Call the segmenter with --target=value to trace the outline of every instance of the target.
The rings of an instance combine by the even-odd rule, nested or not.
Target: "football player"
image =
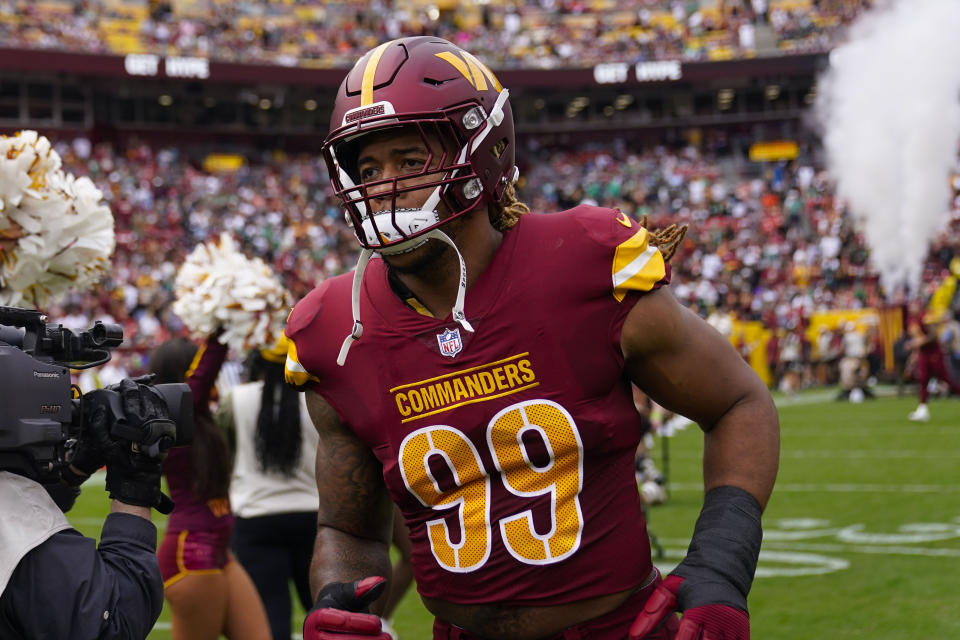
[[[914,301],[910,308],[912,312],[908,321],[908,348],[911,353],[913,375],[918,384],[919,405],[908,416],[909,420],[916,422],[927,422],[930,418],[928,403],[930,379],[935,378],[947,386],[953,394],[960,395],[960,383],[954,380],[947,366],[944,352],[939,339],[939,327],[948,317],[946,312],[923,312],[919,301]]]
[[[668,289],[669,259],[683,230],[652,233],[620,211],[582,205],[563,213],[533,214],[516,197],[515,137],[508,91],[479,59],[449,42],[431,36],[388,41],[364,55],[347,75],[338,92],[322,154],[362,249],[355,273],[327,280],[297,304],[288,321],[288,380],[307,389],[309,409],[320,435],[318,457],[319,523],[311,576],[316,603],[305,621],[304,639],[387,638],[376,615],[390,568],[391,500],[398,505],[410,532],[416,585],[426,608],[435,615],[434,638],[674,638],[749,638],[747,601],[761,542],[761,512],[773,488],[779,452],[779,420],[767,388],[723,337],[676,301]],[[631,381],[662,406],[696,420],[705,432],[705,500],[686,559],[664,580],[654,568],[634,474],[634,454],[643,429],[632,399]]]

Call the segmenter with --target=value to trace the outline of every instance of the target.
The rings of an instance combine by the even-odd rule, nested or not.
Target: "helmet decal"
[[[498,92],[502,90],[502,86],[490,69],[471,54],[465,51],[460,52],[462,58],[452,51],[445,51],[435,54],[435,56],[446,61],[456,68],[477,90],[484,91],[488,89],[487,79]]]
[[[367,118],[373,118],[379,116],[390,115],[395,113],[393,105],[387,101],[381,101],[374,104],[366,105],[362,105],[346,112],[341,125],[345,125]]]
[[[371,52],[363,72],[361,88],[361,106],[371,105],[373,101],[373,90],[375,77],[378,64],[384,52],[392,43],[392,41],[381,44]]]

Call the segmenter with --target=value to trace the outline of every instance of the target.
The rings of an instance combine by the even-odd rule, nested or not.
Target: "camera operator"
[[[0,595],[0,638],[97,639],[145,639],[160,613],[163,601],[163,588],[156,552],[157,531],[151,520],[151,507],[167,513],[173,505],[160,489],[163,447],[151,449],[111,435],[111,429],[118,420],[116,408],[121,406],[124,426],[148,434],[175,434],[176,430],[160,392],[138,380],[125,379],[116,385],[84,395],[82,405],[84,431],[69,467],[62,472],[63,485],[52,491],[30,478],[0,470]],[[66,503],[80,491],[76,488],[103,464],[107,467],[106,488],[114,502],[104,523],[99,546],[71,527],[60,509],[71,506],[52,497],[68,493]]]

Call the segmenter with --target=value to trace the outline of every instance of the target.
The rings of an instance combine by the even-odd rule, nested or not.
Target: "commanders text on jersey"
[[[538,382],[527,353],[521,353],[508,358],[476,367],[396,387],[389,391],[394,397],[399,412],[403,418],[402,423],[414,420],[466,404],[489,400],[537,386]]]

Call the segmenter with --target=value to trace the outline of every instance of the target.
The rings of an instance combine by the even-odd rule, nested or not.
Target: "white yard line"
[[[931,427],[923,424],[911,423],[904,417],[904,424],[877,424],[866,427],[849,428],[842,426],[831,428],[810,428],[791,426],[783,431],[783,435],[790,438],[799,437],[805,437],[832,438],[837,436],[850,437],[854,436],[859,437],[877,438],[879,431],[885,436],[892,434],[901,434],[909,437],[952,436],[960,435],[960,427]]]
[[[839,391],[838,389],[820,389],[822,390],[810,391],[797,395],[774,395],[774,401],[776,406],[789,406],[813,404],[831,401],[835,401]]]
[[[802,458],[868,458],[891,459],[960,459],[960,451],[949,451],[943,450],[937,451],[915,450],[819,450],[799,449],[795,450],[788,449],[781,452],[781,457]]]
[[[887,555],[905,555],[939,557],[960,557],[960,548],[930,548],[910,546],[888,545],[855,545],[764,541],[761,548],[779,551],[804,551],[838,553],[857,553]],[[675,538],[660,538],[659,541],[662,545],[686,548],[689,543],[689,539]],[[672,551],[668,549],[668,555],[672,555]],[[687,552],[683,551],[681,557]]]
[[[833,552],[850,552],[886,555],[908,555],[942,557],[960,557],[960,548],[930,548],[884,545],[843,545],[837,544],[803,543],[798,544],[794,543],[771,542],[764,543],[764,547],[770,546],[776,549],[806,551]]]
[[[942,450],[931,451],[917,450],[848,450],[841,449],[831,450],[791,449],[783,449],[781,453],[781,458],[795,458],[799,459],[812,458],[843,458],[866,459],[960,459],[960,451]],[[698,459],[702,457],[702,451],[684,451],[676,452],[670,451],[671,457],[682,458],[694,458]]]
[[[820,484],[810,483],[776,483],[775,492],[812,493],[918,493],[948,494],[960,493],[960,485],[916,484],[869,484],[847,483],[824,483]],[[703,492],[703,485],[699,483],[687,483],[671,482],[668,486],[671,491],[688,491]]]

